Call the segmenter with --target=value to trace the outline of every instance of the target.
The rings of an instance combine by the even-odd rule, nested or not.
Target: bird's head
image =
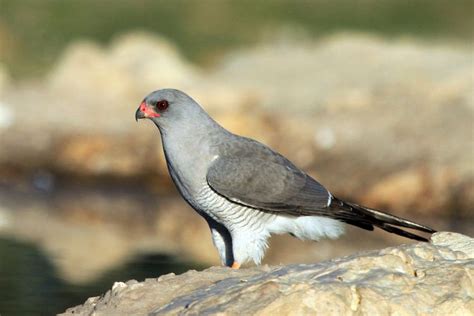
[[[189,121],[189,119],[200,115],[203,111],[201,108],[193,99],[183,92],[175,89],[163,89],[152,92],[144,98],[136,112],[135,115],[136,120],[145,118],[150,119],[159,127],[165,127],[171,124],[176,124],[184,120]]]

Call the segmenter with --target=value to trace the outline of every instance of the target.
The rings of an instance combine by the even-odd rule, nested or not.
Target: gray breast
[[[225,226],[231,231],[235,229],[243,229],[253,231],[258,231],[264,229],[266,224],[273,220],[275,216],[274,214],[264,212],[232,202],[221,196],[212,190],[206,182],[196,196],[196,201],[199,206],[199,208],[215,220]]]

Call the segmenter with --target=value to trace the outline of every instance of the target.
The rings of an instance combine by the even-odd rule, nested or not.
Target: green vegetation
[[[202,1],[108,0],[42,0],[0,0],[0,59],[16,77],[40,75],[49,67],[68,43],[78,38],[87,38],[106,43],[115,35],[126,31],[140,29],[162,34],[176,43],[187,58],[202,64],[210,63],[227,50],[260,40],[287,25],[302,29],[311,36],[318,36],[342,30],[368,31],[389,36],[407,35],[428,38],[440,38],[471,39],[473,34],[473,2],[469,0],[448,1],[444,0],[371,0],[354,1],[350,0],[329,1],[325,0],[311,1],[252,1],[248,0],[232,1],[206,0]]]

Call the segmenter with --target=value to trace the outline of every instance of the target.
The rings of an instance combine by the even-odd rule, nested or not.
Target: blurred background
[[[236,133],[258,139],[276,149],[320,181],[337,196],[443,229],[474,235],[474,166],[473,121],[474,101],[473,2],[468,0],[258,1],[186,1],[0,0],[0,314],[54,314],[104,292],[116,281],[141,280],[220,264],[205,222],[178,196],[166,170],[157,129],[149,122],[135,123],[134,113],[143,97],[154,89],[168,87],[182,89],[199,101],[222,125]],[[346,236],[338,241],[302,242],[288,236],[273,236],[264,264],[315,262],[351,253],[411,242],[379,231],[370,232],[349,228]]]

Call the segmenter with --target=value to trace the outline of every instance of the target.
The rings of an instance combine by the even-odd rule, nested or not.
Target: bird
[[[187,203],[204,218],[209,226],[213,242],[223,265],[236,269],[252,260],[256,265],[260,264],[268,247],[268,239],[273,234],[289,234],[302,240],[336,239],[344,233],[346,223],[370,231],[377,227],[388,232],[419,241],[428,241],[425,237],[409,232],[406,228],[431,234],[437,232],[431,228],[381,211],[342,200],[336,197],[315,179],[297,167],[287,158],[258,141],[231,133],[212,119],[196,101],[185,93],[176,89],[162,89],[152,92],[143,99],[135,113],[135,119],[150,119],[158,129],[169,173],[179,192]]]

